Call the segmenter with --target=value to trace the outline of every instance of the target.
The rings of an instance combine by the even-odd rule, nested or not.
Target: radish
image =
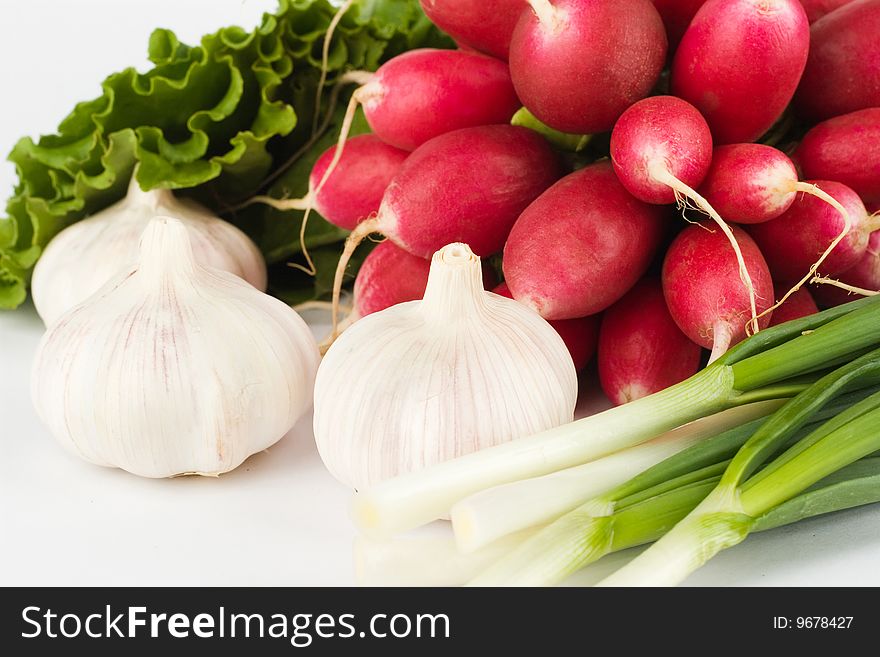
[[[776,219],[750,226],[749,231],[766,258],[774,277],[778,280],[796,280],[806,272],[815,269],[814,262],[819,254],[833,246],[824,261],[823,270],[829,275],[837,275],[852,267],[865,253],[870,233],[879,227],[876,219],[869,218],[863,203],[854,191],[841,183],[826,181],[810,181],[835,199],[846,209],[850,222],[850,229],[844,233],[845,221],[838,210],[814,196],[798,196],[787,211]]]
[[[520,106],[505,63],[483,54],[449,50],[418,49],[407,52],[388,61],[374,73],[352,71],[343,76],[343,81],[356,81],[363,84],[353,93],[343,120],[334,154],[314,189],[314,196],[319,195],[341,159],[357,106],[362,103],[366,119],[376,136],[387,143],[406,150],[412,150],[434,137],[462,128],[509,122]],[[305,230],[307,216],[302,220],[301,236]]]
[[[678,235],[668,249],[663,265],[662,280],[664,295],[670,313],[678,326],[691,340],[704,347],[711,349],[710,362],[718,358],[730,347],[745,338],[750,308],[750,300],[739,280],[739,265],[724,235],[703,224],[695,224],[687,227]],[[766,261],[754,240],[738,226],[731,226],[734,236],[739,245],[755,290],[759,313],[759,327],[764,329],[770,320],[769,314],[760,315],[773,303],[773,288],[771,276]]]
[[[707,0],[652,0],[665,25],[670,50],[677,46],[696,13]]]
[[[662,20],[649,0],[527,0],[532,9],[522,13],[512,35],[509,59],[511,77],[522,103],[542,122],[560,131],[578,134],[608,131],[624,110],[634,102],[648,95],[657,81],[665,61],[667,42]]]
[[[806,12],[808,19],[811,24],[815,22],[827,14],[846,4],[853,2],[853,0],[800,0],[800,1]]]
[[[708,125],[697,109],[685,101],[673,96],[654,96],[635,103],[620,116],[611,134],[610,151],[614,169],[624,187],[638,199],[651,204],[667,204],[675,202],[679,196],[694,197],[693,188],[700,184],[708,171],[712,158],[712,136]]]
[[[362,105],[365,117],[373,132],[385,142],[407,150],[413,150],[431,138],[460,128],[508,122],[521,105],[512,84],[508,69],[504,62],[481,54],[456,50],[418,49],[401,54],[382,65],[375,73],[349,72],[345,78],[362,84],[353,94],[341,130],[340,143],[344,143],[357,105]]]
[[[576,371],[580,371],[585,367],[596,352],[599,324],[598,316],[593,316],[562,320],[552,320],[548,323],[557,331],[568,349],[574,363]],[[506,282],[495,287],[492,291],[497,294],[512,299],[513,296]]]
[[[686,379],[697,372],[700,366],[701,348],[682,333],[669,313],[660,283],[652,278],[645,278],[604,313],[599,336],[598,365],[601,386],[607,397],[617,406],[664,389]]]
[[[808,289],[804,287],[800,287],[773,310],[770,326],[774,326],[819,312],[816,302]],[[774,290],[777,299],[782,299],[789,293],[790,285],[776,284]]]
[[[864,254],[855,265],[841,274],[838,281],[821,279],[817,282],[826,283],[818,285],[814,288],[815,297],[825,306],[835,306],[854,300],[854,294],[863,295],[880,291],[880,231],[876,231],[871,234],[868,246]]]
[[[527,6],[526,0],[437,0],[419,0],[422,8],[429,19],[445,32],[449,34],[460,44],[502,59],[507,59],[513,30],[520,15]]]
[[[430,267],[430,260],[409,253],[388,240],[377,245],[364,261],[359,270],[354,284],[353,295],[353,312],[345,319],[349,324],[359,318],[403,302],[423,299]]]
[[[870,210],[880,209],[880,106],[861,110],[830,119],[813,127],[803,138],[793,155],[805,177],[833,180],[845,184],[858,193]]]
[[[544,318],[552,320],[582,317],[600,312],[622,297],[644,274],[656,252],[665,230],[664,211],[659,207],[643,203],[630,195],[618,180],[609,162],[598,162],[565,177],[537,198],[517,219],[504,248],[503,267],[505,278],[515,299],[537,310]]]
[[[761,144],[744,143],[719,146],[714,150],[711,167],[699,190],[710,203],[729,221],[746,224],[761,223],[778,217],[786,211],[794,201],[798,191],[812,192],[812,187],[799,182],[796,167],[784,153],[773,147]]]
[[[507,124],[460,129],[431,139],[409,156],[386,190],[376,217],[361,222],[348,237],[336,271],[333,296],[334,312],[334,338],[337,331],[336,312],[343,277],[348,261],[359,243],[372,232],[382,233],[411,254],[427,258],[448,243],[466,242],[477,255],[488,256],[501,250],[518,215],[561,174],[560,162],[543,137],[528,129]]]
[[[799,181],[794,164],[784,153],[770,146],[746,143],[720,146],[715,149],[710,170],[699,190],[711,204],[728,219],[737,223],[752,224],[767,222],[783,215],[794,203],[798,192],[807,193],[830,205],[842,218],[839,232],[811,264],[792,276],[801,278],[765,312],[772,312],[784,303],[807,282],[849,232],[852,222],[848,212],[837,200],[816,185]]]
[[[880,107],[880,0],[856,0],[834,11],[811,26],[809,58],[795,98],[795,106],[799,113],[812,120],[822,120],[870,107]]]
[[[358,222],[378,210],[384,191],[410,152],[386,144],[373,134],[364,134],[349,139],[344,152],[331,175],[320,185],[337,149],[335,145],[326,150],[317,160],[309,176],[309,192],[302,199],[277,199],[266,196],[254,196],[250,202],[262,202],[281,210],[308,210],[313,207],[329,222],[343,229],[352,230]]]
[[[752,142],[766,132],[781,115],[794,94],[805,66],[810,45],[810,33],[807,18],[798,0],[708,0],[698,11],[684,35],[673,59],[670,82],[672,93],[695,105],[707,120],[716,143]]]
[[[671,96],[656,96],[639,101],[626,110],[615,125],[611,135],[610,152],[615,172],[626,189],[637,198],[647,203],[664,204],[687,198],[714,220],[730,242],[740,268],[740,276],[749,296],[753,319],[753,331],[757,331],[757,306],[753,284],[749,277],[744,258],[731,230],[711,205],[692,188],[702,183],[712,162],[712,136],[708,125],[698,110],[684,100]]]
[[[365,259],[358,271],[353,290],[353,311],[346,318],[346,325],[350,324],[362,317],[400,303],[422,299],[426,288],[431,261],[411,254],[397,246],[389,239],[377,245]],[[497,278],[493,269],[486,261],[482,263],[484,289],[492,289],[497,283]]]

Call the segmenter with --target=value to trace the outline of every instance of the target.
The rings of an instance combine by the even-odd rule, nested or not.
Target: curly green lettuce
[[[106,78],[99,98],[78,104],[53,135],[18,141],[9,156],[20,178],[0,223],[0,308],[15,308],[25,300],[31,271],[47,243],[62,229],[122,198],[133,171],[143,189],[168,188],[183,190],[243,228],[258,244],[269,264],[288,262],[300,253],[300,212],[280,213],[262,205],[234,211],[242,200],[265,188],[264,182],[272,175],[271,195],[300,196],[307,191],[309,168],[322,151],[332,143],[347,94],[342,97],[325,134],[289,169],[278,169],[311,138],[315,97],[320,79],[322,42],[336,9],[327,0],[280,0],[280,7],[251,32],[233,25],[203,37],[199,46],[181,44],[171,31],[157,28],[150,37],[148,53],[154,68],[142,74],[130,68]],[[390,57],[415,47],[452,45],[423,15],[417,0],[360,0],[344,15],[333,37],[329,54],[324,108],[336,77],[347,69],[373,70]],[[345,237],[345,232],[314,216],[308,226],[305,245],[318,249],[318,277],[291,275],[284,266],[273,267],[272,292],[299,302],[325,293],[331,246]],[[361,119],[354,134],[366,129]]]

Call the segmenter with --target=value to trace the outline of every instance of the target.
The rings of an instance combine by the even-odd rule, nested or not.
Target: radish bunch
[[[481,257],[500,259],[504,281],[494,292],[516,299],[547,319],[563,337],[579,370],[596,354],[601,385],[613,403],[623,403],[679,382],[751,333],[847,299],[880,288],[880,218],[871,214],[880,204],[880,0],[801,2],[794,0],[485,0],[420,0],[427,16],[456,40],[461,50],[416,50],[394,58],[373,73],[353,72],[343,78],[359,82],[337,144],[316,163],[305,200],[262,199],[282,207],[317,209],[326,220],[351,231],[339,262],[334,289],[334,336],[339,295],[350,256],[365,237],[378,233],[388,238],[367,259],[354,281],[354,313],[345,322],[422,295],[431,254],[450,242],[465,242]],[[547,141],[543,134],[605,134],[574,155],[560,151],[566,140]],[[374,134],[346,139],[355,106],[360,105]],[[546,128],[542,133],[510,124],[511,116],[522,106]],[[809,282],[834,277],[843,290]]]

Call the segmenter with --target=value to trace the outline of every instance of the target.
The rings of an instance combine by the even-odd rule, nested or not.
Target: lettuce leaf
[[[156,29],[149,39],[148,54],[154,68],[142,74],[130,67],[105,79],[100,98],[77,104],[52,135],[20,139],[9,155],[20,177],[13,196],[6,202],[6,217],[0,217],[0,308],[15,308],[25,300],[31,271],[47,242],[62,229],[122,198],[137,163],[136,178],[143,189],[173,188],[198,199],[245,230],[258,244],[270,264],[284,262],[300,255],[299,233],[301,212],[280,213],[262,205],[233,210],[242,201],[257,192],[270,174],[278,175],[268,192],[276,196],[305,194],[311,164],[333,140],[350,89],[342,95],[327,133],[287,170],[276,170],[310,139],[324,36],[336,9],[326,0],[280,0],[279,8],[250,32],[234,25],[203,37],[199,46],[183,45],[169,29]],[[324,108],[336,76],[349,69],[373,70],[390,57],[416,47],[448,47],[453,44],[430,24],[415,0],[359,0],[343,17],[331,42]],[[321,247],[317,277],[280,275],[270,289],[289,299],[306,300],[325,293],[330,247],[345,237],[344,232],[314,214],[308,226],[306,246]],[[362,118],[353,133],[366,131]]]

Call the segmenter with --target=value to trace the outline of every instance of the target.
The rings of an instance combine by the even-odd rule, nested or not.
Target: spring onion
[[[624,483],[584,503],[578,508],[550,524],[496,563],[472,583],[479,585],[553,585],[573,572],[608,553],[657,539],[688,513],[714,488],[731,459],[749,438],[766,422],[758,419],[725,431],[687,448],[655,465]],[[875,387],[843,395],[817,411],[812,420],[794,439],[804,437],[808,432],[876,391]]]
[[[610,586],[668,586],[677,584],[720,551],[739,543],[756,527],[759,519],[788,503],[817,482],[880,449],[880,392],[872,394],[818,427],[759,470],[764,463],[795,430],[803,425],[811,407],[859,384],[875,384],[880,381],[880,349],[876,349],[839,368],[796,397],[767,420],[734,456],[718,483],[702,502],[645,552],[599,584]]]
[[[547,552],[540,551],[542,546],[551,550],[558,550],[558,545],[547,540],[540,544],[535,538],[511,552],[468,583],[473,586],[512,585],[550,585],[561,581],[564,577],[609,553],[652,542],[692,510],[712,488],[720,477],[715,477],[681,487],[620,510],[610,516],[586,517],[575,528],[576,535],[580,536],[580,543],[570,545],[570,561],[565,561],[563,555],[555,562],[547,558]],[[875,456],[862,459],[830,475],[799,495],[756,518],[750,531],[761,532],[813,517],[873,503],[880,502],[880,457]],[[517,564],[530,564],[528,569],[517,569]],[[534,559],[533,563],[528,561],[529,553]],[[529,544],[528,552],[522,548]],[[574,523],[574,516],[568,520]]]
[[[644,443],[580,465],[547,475],[506,484],[481,491],[460,501],[451,508],[450,516],[458,547],[463,553],[476,550],[504,536],[529,527],[546,524],[586,501],[609,490],[670,456],[721,432],[764,416],[779,408],[784,400],[769,400],[727,410],[676,428]]]

